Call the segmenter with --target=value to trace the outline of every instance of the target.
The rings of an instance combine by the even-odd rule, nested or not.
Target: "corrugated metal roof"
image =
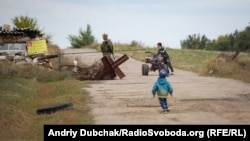
[[[22,35],[23,33],[24,32],[11,31],[0,31],[0,35]]]
[[[39,30],[35,29],[27,28],[18,28],[20,29],[15,29],[11,31],[5,30],[0,31],[0,36],[3,35],[15,35],[13,36],[17,35],[21,35],[27,33],[34,33],[41,34]]]
[[[16,28],[13,30],[20,31],[38,31],[40,30],[28,28]]]

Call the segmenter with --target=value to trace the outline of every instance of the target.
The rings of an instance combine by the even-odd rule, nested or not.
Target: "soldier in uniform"
[[[105,32],[103,35],[103,41],[101,45],[101,50],[103,54],[103,56],[107,56],[111,58],[111,55],[113,55],[113,45],[111,40],[107,38],[109,37],[108,36]]]

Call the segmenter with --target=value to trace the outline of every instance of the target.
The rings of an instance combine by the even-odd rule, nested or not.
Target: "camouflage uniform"
[[[108,40],[104,40],[101,46],[101,50],[103,54],[103,56],[107,56],[111,57],[111,54],[113,54],[113,45],[111,41],[112,40],[106,39]]]

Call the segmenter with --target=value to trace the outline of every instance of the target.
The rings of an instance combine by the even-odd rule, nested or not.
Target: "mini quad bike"
[[[142,64],[142,75],[148,75],[149,73],[149,71],[159,71],[164,68],[164,70],[165,68],[168,74],[169,72],[168,67],[165,63],[164,65],[164,61],[163,58],[158,56],[158,55],[151,52],[145,52],[151,54],[147,57],[145,57],[145,62],[146,63]]]

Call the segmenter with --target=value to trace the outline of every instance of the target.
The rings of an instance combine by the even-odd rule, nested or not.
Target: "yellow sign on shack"
[[[39,40],[27,41],[26,43],[28,55],[43,54],[47,52],[47,47],[46,40],[42,39],[44,40]]]

